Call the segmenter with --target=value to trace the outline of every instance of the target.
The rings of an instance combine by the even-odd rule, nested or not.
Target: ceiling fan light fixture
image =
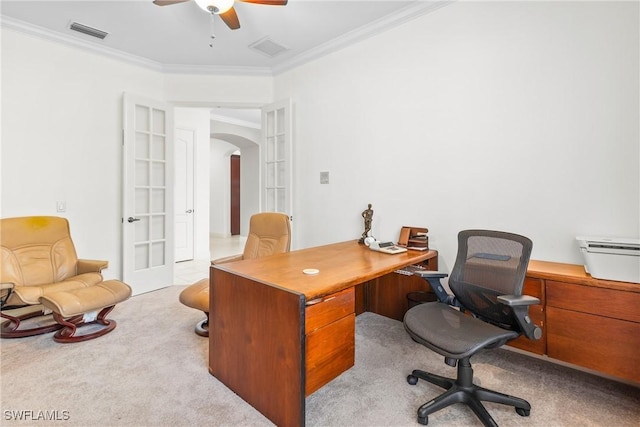
[[[214,14],[222,14],[226,12],[233,7],[234,0],[195,0],[195,1],[199,7],[208,12]]]

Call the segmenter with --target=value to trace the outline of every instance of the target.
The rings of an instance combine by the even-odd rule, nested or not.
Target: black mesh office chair
[[[416,369],[406,379],[412,386],[422,379],[446,389],[445,393],[418,408],[418,423],[428,425],[428,415],[455,403],[466,403],[486,426],[498,426],[480,401],[488,401],[514,406],[517,413],[522,416],[529,416],[531,405],[522,399],[482,388],[473,384],[473,371],[469,359],[480,350],[499,347],[523,334],[530,339],[540,339],[542,330],[532,323],[528,315],[528,306],[539,303],[538,298],[522,295],[522,289],[533,243],[528,238],[510,233],[481,230],[467,230],[459,233],[457,258],[449,279],[449,285],[454,295],[449,295],[443,288],[440,281],[446,274],[430,272],[420,272],[416,274],[428,280],[439,301],[418,305],[408,310],[404,318],[405,329],[414,340],[445,357],[445,363],[451,366],[457,366],[457,379],[451,379]]]

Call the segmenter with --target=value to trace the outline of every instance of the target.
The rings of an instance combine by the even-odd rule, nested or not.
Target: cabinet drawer
[[[315,330],[306,336],[306,375],[305,396],[309,395],[354,365],[355,357],[355,316],[354,312],[330,324]]]
[[[548,280],[546,283],[546,292],[547,306],[551,306],[565,309],[635,322],[640,322],[640,293],[573,284]]]
[[[355,298],[354,289],[353,287],[327,296],[318,300],[307,302],[307,306],[305,312],[306,316],[305,325],[305,333],[308,334],[315,330],[331,323],[349,314],[354,313],[355,307]]]
[[[552,307],[547,307],[547,352],[550,357],[640,383],[640,323],[614,319]]]

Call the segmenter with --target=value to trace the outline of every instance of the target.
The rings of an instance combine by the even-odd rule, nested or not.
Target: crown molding
[[[347,46],[382,32],[453,3],[458,0],[421,0],[413,3],[371,23],[349,32],[344,35],[328,41],[321,45],[306,51],[270,68],[266,67],[192,65],[170,64],[165,64],[115,49],[93,43],[9,17],[0,14],[0,26],[45,39],[57,42],[163,73],[184,74],[223,75],[274,76],[339,50]]]
[[[105,56],[156,71],[164,73],[213,75],[241,75],[264,76],[272,76],[271,69],[264,67],[216,66],[196,65],[165,64],[105,46],[97,45],[72,36],[63,34],[0,14],[0,26],[34,36]]]
[[[431,0],[429,1],[419,1],[400,9],[395,12],[329,41],[295,56],[288,60],[274,66],[272,70],[274,75],[279,74],[339,50],[357,42],[378,34],[428,13],[430,13],[448,5],[454,3],[459,0]]]
[[[98,46],[92,43],[73,37],[52,31],[48,29],[6,16],[0,15],[0,26],[45,39],[50,40],[95,53],[100,54],[123,61],[157,71],[162,71],[162,64],[139,56],[134,55],[115,49],[103,46]]]

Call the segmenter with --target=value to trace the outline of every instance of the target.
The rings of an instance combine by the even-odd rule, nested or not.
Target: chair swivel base
[[[458,379],[451,379],[419,370],[414,370],[407,378],[408,384],[415,385],[420,378],[447,390],[446,392],[424,404],[417,411],[417,422],[423,425],[428,425],[428,415],[455,403],[462,403],[467,404],[486,427],[497,427],[497,424],[481,402],[485,401],[509,405],[514,407],[516,412],[522,416],[529,416],[531,407],[529,403],[523,399],[483,388],[473,384],[473,371],[467,357],[458,361]]]
[[[195,333],[200,336],[205,337],[209,337],[209,319],[207,318],[199,322],[195,327]]]
[[[61,324],[55,323],[32,328],[27,328],[19,329],[22,321],[39,317],[48,316],[52,313],[46,313],[40,309],[26,311],[26,313],[14,316],[4,313],[0,313],[0,317],[8,320],[3,322],[0,327],[0,338],[4,339],[9,338],[19,338],[40,335],[56,331],[62,328]]]

